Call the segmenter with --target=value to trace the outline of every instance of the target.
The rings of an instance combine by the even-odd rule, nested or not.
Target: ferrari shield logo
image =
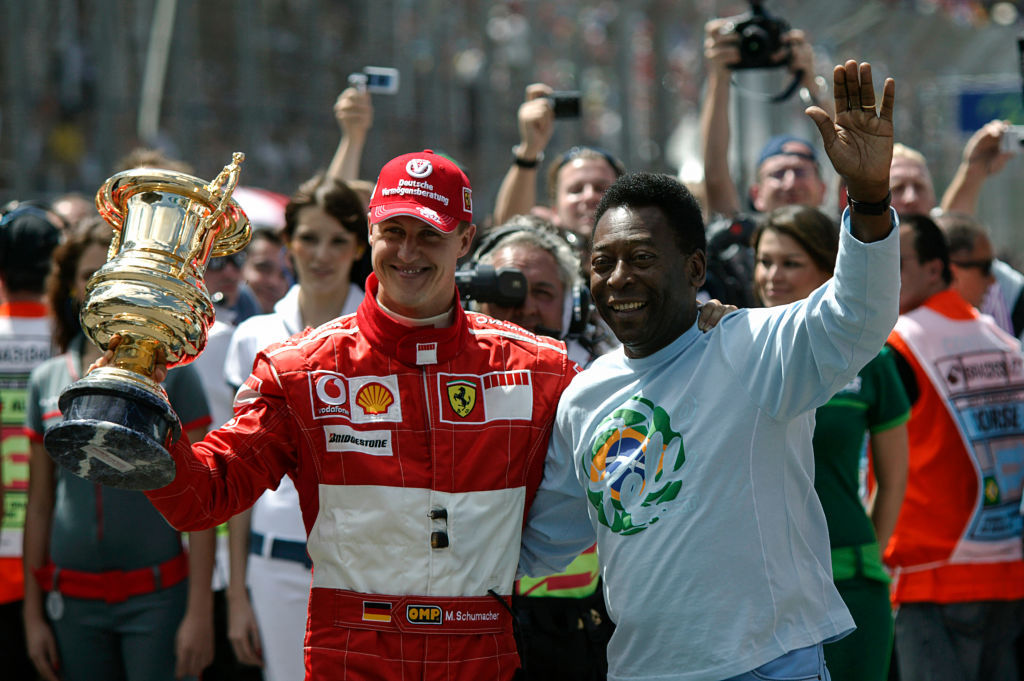
[[[461,417],[466,417],[473,409],[476,399],[476,387],[472,382],[464,380],[456,380],[446,383],[449,402],[455,413]]]

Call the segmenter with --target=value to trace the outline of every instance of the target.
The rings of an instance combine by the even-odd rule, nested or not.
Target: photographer
[[[584,290],[581,297],[582,279],[579,274],[579,263],[568,242],[550,222],[536,216],[518,215],[493,230],[480,241],[474,253],[473,266],[490,265],[496,269],[515,268],[522,273],[526,281],[525,296],[520,305],[503,305],[496,302],[475,302],[472,307],[495,318],[513,322],[537,333],[565,340],[571,359],[584,368],[598,355],[610,350],[613,346],[604,332],[588,321],[589,299]],[[574,305],[574,297],[578,299],[579,305]]]
[[[497,197],[493,218],[494,224],[502,224],[515,215],[532,213],[537,205],[536,186],[537,174],[553,132],[556,118],[579,116],[579,102],[577,93],[558,93],[546,84],[536,83],[527,86],[525,99],[517,114],[521,142],[512,149],[513,163],[503,179]],[[593,214],[603,193],[625,170],[623,164],[606,152],[586,146],[574,146],[550,163],[548,177],[551,221],[557,226],[578,235],[584,240],[588,239],[593,227]]]
[[[706,23],[705,55],[708,71],[708,85],[701,125],[708,214],[734,217],[741,212],[741,201],[727,165],[730,136],[729,105],[731,72],[751,57],[741,50],[741,35],[735,30],[736,18],[717,18]],[[767,156],[763,151],[757,170],[757,178],[750,188],[750,201],[758,212],[765,212],[784,205],[799,204],[819,207],[824,196],[825,186],[815,161],[813,147],[809,142],[794,139],[789,146],[779,145],[778,152]],[[820,106],[827,104],[819,100],[813,51],[801,30],[790,30],[781,34],[778,48],[772,52],[769,66],[783,66],[800,79],[800,85],[807,90],[812,101]],[[779,22],[776,18],[760,15],[760,21]],[[787,156],[784,163],[779,163],[779,156]],[[776,167],[766,168],[769,161]]]
[[[755,226],[755,216],[743,210],[741,199],[728,167],[730,136],[729,110],[732,71],[744,68],[786,68],[806,91],[809,99],[831,113],[828,103],[815,98],[818,88],[812,48],[801,30],[790,30],[784,21],[765,14],[757,3],[752,3],[753,11],[741,17],[713,19],[706,24],[705,55],[708,71],[707,94],[701,120],[708,226],[708,270],[705,291],[708,295],[742,307],[756,305],[752,293],[753,253],[749,245]],[[762,213],[787,205],[804,205],[820,207],[827,187],[821,176],[814,145],[807,140],[788,135],[778,135],[768,141],[759,153],[754,180],[749,189],[748,202],[756,212]]]

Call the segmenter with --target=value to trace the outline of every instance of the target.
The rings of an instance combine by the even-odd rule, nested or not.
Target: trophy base
[[[175,440],[180,432],[176,416],[168,403],[148,390],[116,380],[87,377],[69,386],[61,395],[59,405],[64,415],[64,421],[45,432],[44,447],[55,461],[79,477],[111,487],[135,490],[155,489],[166,485],[174,479],[175,463],[163,445],[171,434]]]

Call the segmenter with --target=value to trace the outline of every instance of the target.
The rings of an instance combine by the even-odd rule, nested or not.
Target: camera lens
[[[762,58],[766,51],[766,47],[771,41],[771,37],[765,29],[760,26],[754,25],[750,25],[745,28],[741,35],[741,44],[740,48],[741,52],[755,58]]]

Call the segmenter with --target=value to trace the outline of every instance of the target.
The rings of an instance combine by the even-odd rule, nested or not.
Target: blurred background
[[[706,0],[675,1],[533,0],[483,2],[462,0],[4,0],[0,5],[0,199],[48,198],[73,190],[92,196],[125,153],[139,145],[155,146],[193,165],[196,175],[211,180],[237,150],[247,153],[241,184],[290,194],[298,183],[329,163],[340,135],[331,107],[352,73],[368,65],[396,67],[402,74],[398,93],[374,96],[375,121],[363,160],[362,176],[372,180],[385,160],[410,150],[430,148],[450,154],[466,167],[473,182],[478,223],[486,218],[518,137],[515,115],[528,82],[582,91],[582,117],[558,122],[550,154],[577,143],[602,146],[623,159],[629,168],[670,172],[689,182],[701,179],[698,121],[703,85],[703,24],[710,18],[747,12],[749,3]],[[806,31],[815,47],[819,73],[830,78],[832,64],[850,57],[872,61],[878,84],[887,75],[897,78],[897,138],[927,155],[941,195],[970,133],[994,117],[1024,123],[1017,37],[1024,25],[1018,3],[963,0],[766,0],[767,11]],[[784,131],[815,137],[797,97],[775,104],[762,98],[786,88],[785,70],[738,73],[734,102],[733,167],[743,188],[760,146],[771,134]],[[985,186],[980,212],[1002,250],[1024,251],[1015,216],[1024,208],[1021,154]]]

